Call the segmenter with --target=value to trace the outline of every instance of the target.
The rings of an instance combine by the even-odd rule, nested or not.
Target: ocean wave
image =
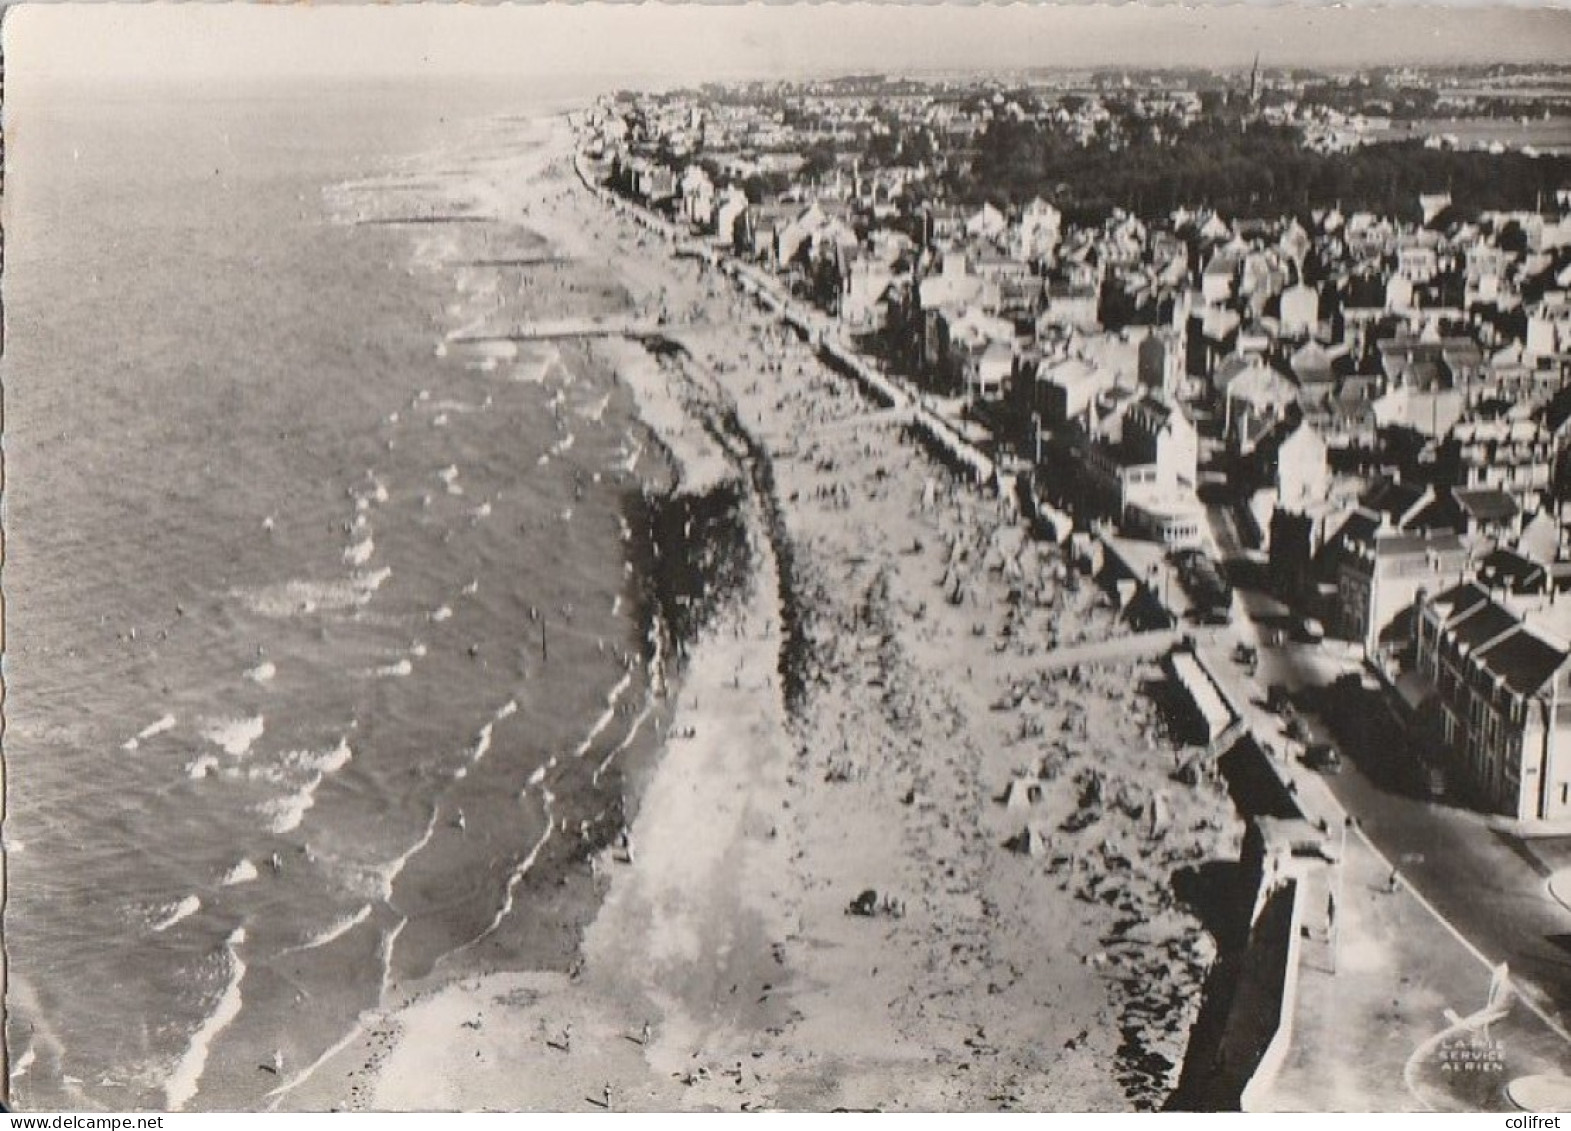
[[[490,749],[492,740],[493,723],[487,723],[480,728],[477,737],[476,742],[471,752],[470,759],[471,763],[478,763]]]
[[[634,718],[622,740],[613,748],[599,764],[596,771],[597,775],[605,771],[617,756],[629,749],[643,725],[649,718],[653,711],[653,701],[645,703],[638,715]]]
[[[281,619],[327,611],[346,611],[364,606],[391,574],[390,566],[357,573],[348,580],[318,581],[294,579],[250,590],[242,590],[234,593],[253,614],[274,619]]]
[[[573,756],[581,758],[589,751],[595,741],[614,720],[617,703],[632,684],[632,673],[627,671],[608,693],[605,700],[605,708],[575,751]]]
[[[494,717],[496,721],[502,721],[517,712],[518,706],[516,699],[511,699],[500,708],[499,708]]]
[[[362,540],[351,544],[343,551],[343,559],[345,563],[355,567],[363,566],[369,561],[374,552],[374,541],[369,535]]]
[[[438,814],[437,808],[433,807],[430,818],[422,835],[401,853],[390,860],[379,869],[374,870],[373,874],[377,882],[377,894],[382,901],[391,905],[393,885],[410,860],[428,845],[433,837],[437,826]]]
[[[549,791],[545,791],[544,800],[545,827],[543,833],[529,852],[511,872],[505,885],[502,902],[487,927],[462,947],[460,951],[474,947],[498,930],[508,915],[513,911],[516,889],[534,865],[540,853],[551,838],[555,822],[552,807],[553,798]]]
[[[368,1011],[359,1017],[354,1026],[336,1042],[321,1053],[316,1060],[302,1069],[292,1077],[265,1095],[269,1102],[268,1111],[275,1110],[279,1099],[307,1081],[325,1064],[347,1048],[364,1033],[371,1018],[381,1016],[374,1011]]]
[[[229,869],[222,878],[220,882],[221,886],[232,886],[257,880],[259,873],[255,865],[250,859],[242,859]]]
[[[333,773],[349,764],[353,757],[353,752],[346,739],[341,737],[335,746],[325,751],[295,750],[287,752],[283,755],[283,762],[291,768],[317,774]]]
[[[157,720],[145,727],[134,736],[122,744],[122,749],[130,751],[138,749],[140,743],[171,729],[178,724],[175,716],[171,714],[165,714]]]
[[[166,1107],[172,1111],[179,1111],[196,1095],[213,1041],[229,1026],[240,1013],[243,1003],[241,985],[247,969],[239,954],[239,948],[246,940],[245,927],[235,929],[226,941],[225,950],[228,973],[227,983],[214,1008],[193,1035],[184,1053],[165,1082]]]
[[[186,765],[185,772],[190,779],[200,779],[216,774],[220,768],[218,760],[215,755],[203,754]]]
[[[452,610],[448,605],[442,605],[430,614],[430,619],[435,622],[439,623],[448,619],[453,615]]]
[[[319,948],[327,945],[351,931],[369,918],[374,911],[373,904],[367,903],[352,915],[343,917],[333,923],[327,929],[297,945],[286,948],[279,952],[280,956]]]
[[[381,678],[400,678],[412,675],[413,667],[411,660],[406,657],[392,663],[373,669],[371,675]]]
[[[576,436],[571,432],[567,432],[561,440],[550,449],[550,454],[554,456],[560,456],[571,450],[576,441]]]
[[[258,683],[265,683],[271,681],[276,675],[276,666],[270,661],[264,661],[244,673],[246,678]]]
[[[385,1001],[388,997],[391,986],[393,967],[393,955],[397,940],[408,923],[408,916],[403,916],[385,936],[379,954],[379,958],[382,968],[382,975],[379,999]]]
[[[353,759],[352,751],[345,738],[341,737],[336,745],[329,750],[317,752],[306,750],[289,751],[283,756],[281,767],[296,775],[303,773],[307,775],[294,791],[262,803],[257,810],[268,820],[270,830],[277,835],[287,833],[299,827],[315,802],[315,794],[326,776],[343,768]]]
[[[283,835],[299,827],[308,811],[314,806],[315,786],[320,783],[318,778],[290,794],[263,802],[259,807],[259,811],[268,821],[270,831],[276,835]]]
[[[247,718],[223,718],[206,721],[202,729],[203,737],[221,748],[232,757],[243,757],[264,731],[265,721],[263,716],[257,715]]]
[[[163,908],[160,914],[149,923],[149,931],[159,933],[167,930],[176,924],[200,911],[202,906],[201,898],[193,894],[186,896],[176,903]]]

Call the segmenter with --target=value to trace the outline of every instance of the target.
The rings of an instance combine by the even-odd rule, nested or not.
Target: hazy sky
[[[38,75],[118,77],[151,73],[165,78],[276,75],[582,75],[676,80],[853,70],[1096,65],[1246,65],[1257,50],[1266,65],[1329,65],[1367,62],[1571,59],[1571,0],[1552,5],[1500,4],[1443,7],[1410,3],[1375,10],[1318,4],[1209,6],[1044,4],[999,6],[848,4],[615,4],[484,6],[472,5],[26,4],[5,13],[7,78],[23,85]]]

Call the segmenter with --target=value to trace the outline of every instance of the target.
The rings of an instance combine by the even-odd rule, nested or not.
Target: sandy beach
[[[1177,773],[1194,752],[1169,734],[1158,663],[1139,657],[1087,668],[1054,664],[1054,649],[1130,634],[1112,598],[1057,548],[1032,539],[1012,508],[953,476],[717,272],[686,259],[602,204],[573,177],[570,129],[558,120],[544,149],[479,165],[468,192],[490,214],[517,218],[603,285],[602,294],[527,295],[533,317],[606,310],[664,311],[674,347],[654,353],[635,341],[607,337],[578,345],[617,371],[691,493],[735,479],[748,532],[749,580],[725,598],[676,668],[659,718],[664,748],[629,769],[630,828],[580,862],[599,901],[570,965],[399,988],[338,1051],[274,1099],[285,1109],[588,1110],[1128,1110],[1160,1107],[1176,1080],[1215,944],[1189,903],[1207,861],[1236,859],[1242,828],[1220,782]],[[547,878],[530,876],[518,893],[523,908]],[[500,298],[492,325],[513,316]]]

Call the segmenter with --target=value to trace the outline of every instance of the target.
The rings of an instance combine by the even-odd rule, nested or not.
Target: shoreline
[[[1168,786],[1177,755],[1140,683],[1154,677],[1138,664],[1042,676],[1042,640],[1127,631],[1103,595],[1052,549],[1030,543],[1002,500],[985,498],[900,435],[803,343],[717,273],[681,259],[596,201],[572,173],[572,135],[557,122],[553,172],[508,210],[577,256],[610,258],[631,299],[715,314],[672,335],[679,348],[661,356],[631,341],[596,342],[637,398],[640,417],[696,487],[740,476],[751,571],[689,651],[663,745],[629,790],[637,799],[629,852],[608,845],[594,867],[611,878],[582,936],[575,973],[517,970],[431,987],[325,1065],[289,1106],[387,1109],[643,1110],[896,1108],[925,1110],[1154,1108],[1172,1091],[1213,943],[1170,889],[1169,873],[1186,860],[1235,859],[1240,829],[1224,791]],[[1061,780],[1032,812],[998,803],[999,790],[1025,775]],[[1115,734],[1089,733],[1085,703],[1107,702]],[[1023,824],[1047,852],[1010,853]],[[1127,767],[1101,768],[1124,745],[1139,751]],[[1151,953],[1144,961],[1127,948],[1138,937]]]

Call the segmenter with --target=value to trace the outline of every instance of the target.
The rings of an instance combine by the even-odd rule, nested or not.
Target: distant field
[[[1371,133],[1376,140],[1391,141],[1413,138],[1421,139],[1433,134],[1454,135],[1461,145],[1490,144],[1497,141],[1511,148],[1530,146],[1544,153],[1571,153],[1571,116],[1558,116],[1547,119],[1534,119],[1524,123],[1513,119],[1471,118],[1418,120],[1411,123],[1395,123],[1388,129]]]

